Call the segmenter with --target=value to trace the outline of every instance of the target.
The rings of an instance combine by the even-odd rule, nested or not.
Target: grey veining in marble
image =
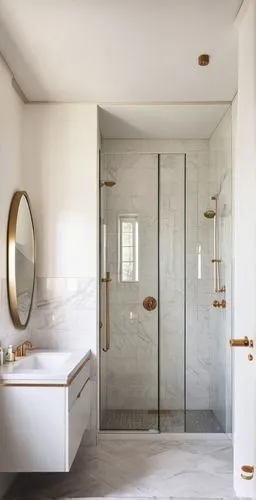
[[[20,474],[5,498],[9,500],[41,500],[49,498],[89,498],[93,497],[134,498],[167,498],[174,497],[213,498],[234,497],[234,492],[232,486],[232,449],[231,442],[227,439],[199,439],[184,441],[175,441],[163,437],[146,440],[132,439],[110,439],[101,441],[97,447],[91,447],[81,446],[70,473],[32,474]]]
[[[86,348],[94,349],[96,333],[96,311],[97,307],[96,292],[96,283],[95,279],[89,278],[51,278],[41,277],[36,279],[36,306],[30,321],[29,328],[32,333],[33,343],[39,347],[46,347],[55,349]]]

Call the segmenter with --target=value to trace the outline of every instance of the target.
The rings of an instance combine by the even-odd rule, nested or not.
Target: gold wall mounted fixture
[[[14,193],[11,203],[9,212],[7,236],[7,279],[8,297],[10,313],[14,324],[17,329],[24,329],[27,327],[31,313],[35,280],[35,240],[33,219],[28,194],[24,191],[18,191]]]
[[[208,219],[213,219],[213,233],[214,231],[213,240],[213,258],[211,262],[214,264],[214,293],[225,293],[226,290],[225,287],[220,285],[221,278],[220,277],[220,269],[221,259],[218,258],[218,231],[218,195],[210,197],[215,203],[215,209],[210,209],[204,212],[204,217]]]
[[[100,183],[100,187],[112,187],[116,185],[116,182],[114,181],[103,181]]]
[[[253,344],[253,340],[248,340],[250,339],[246,336],[242,339],[230,339],[230,341],[229,342],[231,347],[249,347],[253,348],[254,342]]]
[[[112,277],[111,279],[108,272],[107,275],[105,278],[102,278],[102,282],[104,283],[108,283],[112,281]]]
[[[244,465],[241,468],[242,472],[241,474],[241,478],[245,480],[252,480],[254,476],[254,466]]]
[[[214,300],[212,305],[214,306],[212,307],[219,308],[225,309],[226,307],[226,300],[222,299],[221,301],[218,300]]]
[[[157,300],[153,297],[149,296],[145,298],[143,302],[143,307],[148,311],[153,311],[157,306]]]
[[[198,65],[201,66],[206,66],[208,65],[210,61],[210,57],[209,54],[200,54],[198,57]]]

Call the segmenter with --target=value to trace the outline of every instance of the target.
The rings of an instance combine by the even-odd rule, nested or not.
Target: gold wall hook
[[[221,301],[217,300],[214,300],[212,305],[214,306],[212,307],[219,308],[225,309],[226,307],[226,301],[227,300],[223,299]]]
[[[254,476],[254,466],[247,465],[243,465],[241,468],[242,472],[241,474],[241,478],[245,480],[252,480]]]
[[[254,342],[253,344],[253,340],[248,340],[250,339],[246,336],[242,339],[230,339],[230,341],[229,342],[231,347],[249,347],[253,348]]]

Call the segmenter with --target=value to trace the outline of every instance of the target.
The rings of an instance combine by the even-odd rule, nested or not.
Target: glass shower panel
[[[185,183],[185,156],[181,154],[162,154],[160,158],[159,208],[160,220],[160,242],[159,253],[160,259],[159,263],[160,269],[160,403],[159,407],[160,413],[160,432],[184,432],[185,428],[184,412],[185,408],[185,357],[184,353],[185,343],[185,322],[184,318],[185,292]]]
[[[214,218],[204,216],[205,211],[212,213],[215,208],[215,203],[210,197],[216,193],[212,192],[212,185],[209,172],[209,151],[199,151],[195,153],[189,153],[186,158],[186,420],[185,424],[186,432],[195,433],[210,433],[223,432],[213,407],[211,394],[213,383],[211,358],[213,350],[212,336],[210,329],[210,319],[214,294],[214,281],[213,274],[214,270],[212,262],[214,254]]]
[[[103,154],[101,170],[101,221],[102,229],[100,233],[105,234],[106,249],[101,237],[101,254],[105,256],[105,265],[101,265],[101,355],[101,397],[100,426],[101,430],[124,430],[143,431],[158,430],[158,155],[128,154]]]

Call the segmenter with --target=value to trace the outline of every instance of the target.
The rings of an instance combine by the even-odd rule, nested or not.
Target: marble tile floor
[[[104,430],[158,430],[158,426],[160,423],[160,431],[166,433],[170,432],[175,433],[183,432],[196,433],[223,433],[223,430],[219,424],[214,414],[211,410],[188,410],[184,412],[183,410],[165,410],[160,413],[160,421],[158,425],[158,417],[157,412],[149,412],[145,410],[108,410],[104,412],[101,428]]]
[[[41,500],[63,498],[137,498],[141,500],[147,498],[168,498],[172,497],[201,499],[206,498],[235,498],[232,486],[232,450],[231,441],[227,438],[207,438],[180,440],[161,435],[145,439],[114,439],[110,437],[100,440],[98,446],[88,448],[82,444],[80,448],[70,473],[46,473],[20,474],[4,498],[8,500]]]

